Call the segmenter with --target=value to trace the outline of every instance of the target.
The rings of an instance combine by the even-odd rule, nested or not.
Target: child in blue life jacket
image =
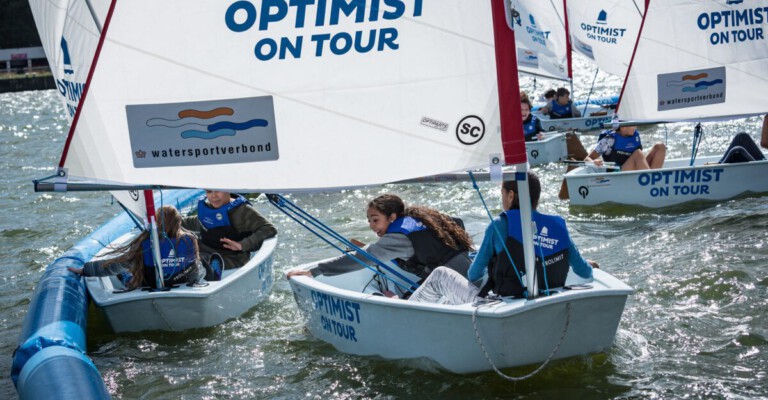
[[[375,198],[368,204],[367,217],[370,228],[380,239],[363,250],[383,261],[396,260],[399,267],[406,271],[413,273],[422,279],[427,278],[432,271],[439,266],[446,266],[465,274],[471,262],[467,254],[473,247],[470,237],[462,227],[451,217],[431,208],[419,206],[410,206],[406,208],[401,198],[391,194],[385,194]],[[320,263],[315,267],[305,271],[299,270],[291,271],[287,274],[288,278],[299,275],[312,276],[324,275],[331,276],[365,268],[356,261],[345,254],[331,260]],[[351,255],[360,260],[368,260],[365,256],[352,251]]]
[[[410,297],[409,301],[441,303],[454,305],[472,303],[484,297],[491,291],[500,296],[523,297],[525,291],[522,275],[525,273],[517,181],[508,181],[503,183],[501,190],[504,212],[493,220],[486,229],[483,241],[477,254],[465,276],[445,268],[437,268]],[[528,179],[533,212],[532,218],[536,226],[534,245],[536,249],[536,266],[539,288],[543,290],[562,287],[570,269],[582,278],[588,279],[592,278],[592,268],[598,268],[597,263],[584,259],[571,239],[566,228],[564,219],[558,216],[542,214],[536,211],[541,190],[540,181],[534,173],[528,172]],[[482,289],[471,283],[481,279],[487,273],[489,278]]]
[[[163,277],[164,287],[170,287],[180,284],[185,283],[191,286],[199,284],[205,275],[205,270],[200,260],[197,242],[195,235],[181,227],[181,216],[178,210],[170,205],[165,205],[158,211],[158,236],[160,240],[160,267]],[[150,242],[150,232],[145,230],[129,243],[112,250],[108,254],[117,256],[107,259],[85,263],[83,268],[67,268],[72,272],[85,276],[100,276],[119,275],[128,289],[145,286],[156,287],[155,283],[157,267]]]
[[[648,154],[644,156],[642,143],[636,126],[619,126],[617,119],[613,125],[613,129],[604,131],[600,135],[594,150],[583,160],[588,163],[594,162],[594,166],[602,166],[604,161],[611,162],[620,167],[622,171],[657,169],[663,166],[666,155],[666,146],[662,143],[654,144]]]

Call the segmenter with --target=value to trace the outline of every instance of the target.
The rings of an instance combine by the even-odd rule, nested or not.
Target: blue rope
[[[408,291],[413,292],[419,285],[391,268],[383,262],[359,247],[355,245],[323,223],[281,195],[267,195],[271,204],[272,204],[282,212],[322,240],[348,257],[354,260],[366,268],[383,277],[391,281],[402,289]],[[326,235],[331,237],[341,242],[346,246],[350,247],[370,260],[410,285],[412,287],[407,287],[374,268],[330,241],[330,240],[311,228],[307,223],[311,224],[315,228],[321,231]]]
[[[703,133],[700,122],[695,126],[691,157],[689,166],[693,166],[698,152],[698,147],[703,135]]]
[[[473,183],[473,187],[477,192],[489,218],[496,234],[500,239],[501,237],[500,233],[495,225],[494,220],[480,191],[473,173],[470,170],[469,175]],[[509,260],[513,267],[515,274],[518,278],[522,287],[526,288],[527,286],[523,281],[519,271],[516,266],[506,245],[505,241],[502,237],[501,243]],[[527,297],[527,290],[524,291],[524,297]]]

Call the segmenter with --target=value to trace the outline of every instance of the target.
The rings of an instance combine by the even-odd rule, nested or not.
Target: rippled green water
[[[281,234],[276,256],[277,282],[270,298],[243,317],[216,327],[181,333],[149,333],[115,336],[96,312],[92,312],[88,333],[88,351],[115,398],[282,398],[570,398],[591,399],[624,398],[768,398],[768,197],[742,199],[711,205],[660,211],[618,209],[590,210],[573,209],[556,198],[563,168],[551,166],[538,170],[545,185],[541,210],[566,216],[575,241],[586,256],[600,261],[602,267],[637,289],[629,301],[613,348],[606,353],[557,361],[530,380],[513,385],[490,373],[462,376],[416,369],[409,361],[389,361],[345,355],[307,335],[283,272],[294,265],[334,253],[259,198],[256,205],[275,223]],[[62,149],[67,125],[54,91],[0,94],[0,152],[2,159],[0,257],[4,261],[0,273],[0,370],[6,378],[0,381],[0,399],[17,396],[9,377],[11,357],[33,290],[48,263],[120,210],[105,193],[38,194],[32,191],[31,180],[50,175]],[[291,196],[293,200],[346,235],[368,241],[375,240],[364,221],[364,202],[384,190],[396,192],[413,203],[426,204],[463,218],[477,244],[487,222],[481,203],[468,184],[402,186],[334,193]],[[701,154],[721,154],[735,131],[746,130],[756,136],[759,120],[753,119],[705,125],[707,133]],[[693,126],[682,124],[644,130],[645,143],[668,140],[671,157],[686,157]],[[496,185],[480,184],[493,213],[500,211]],[[616,78],[602,78],[599,96],[618,89]],[[584,88],[592,80],[591,74],[576,82],[577,88]],[[533,367],[507,370],[508,374],[523,375]],[[587,146],[594,143],[594,136],[582,137]],[[408,340],[408,326],[402,327],[403,341]]]

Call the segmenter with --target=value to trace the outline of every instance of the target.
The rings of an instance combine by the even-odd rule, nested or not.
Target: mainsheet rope
[[[270,203],[282,212],[331,246],[373,272],[389,280],[402,289],[411,292],[415,291],[419,285],[390,267],[377,258],[356,245],[284,197],[277,194],[267,194]],[[410,287],[406,286],[374,268],[345,250],[333,243],[328,239],[313,229],[312,227],[319,229],[323,233],[339,241],[346,246],[354,250],[394,275],[407,283]],[[313,226],[308,226],[307,222]]]

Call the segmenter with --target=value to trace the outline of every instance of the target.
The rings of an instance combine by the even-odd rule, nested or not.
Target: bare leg
[[[762,129],[761,142],[761,146],[764,148],[768,149],[768,113],[764,118]]]
[[[652,148],[646,157],[646,161],[650,169],[658,169],[663,166],[666,155],[666,146],[662,143],[656,143]]]
[[[621,167],[621,171],[646,170],[650,168],[641,149],[636,149],[629,158]]]

